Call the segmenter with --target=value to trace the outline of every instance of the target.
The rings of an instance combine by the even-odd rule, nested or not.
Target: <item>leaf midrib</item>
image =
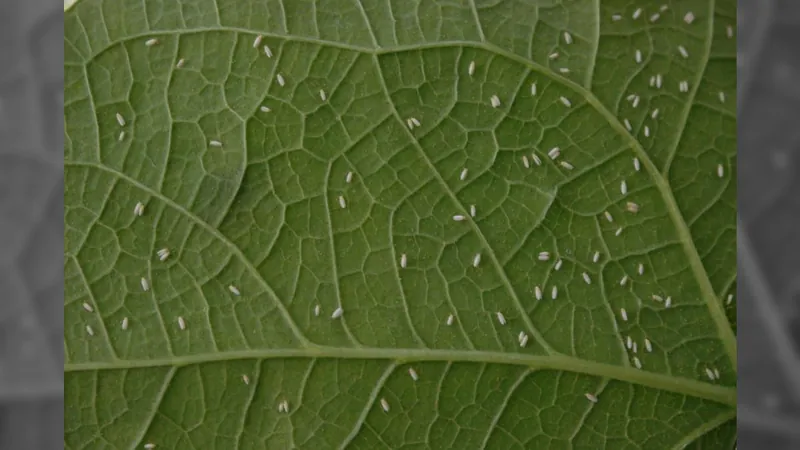
[[[632,383],[647,387],[706,399],[735,407],[737,395],[735,387],[721,386],[686,378],[560,355],[538,355],[485,351],[377,348],[373,347],[347,348],[312,345],[304,348],[290,349],[268,349],[229,351],[218,353],[206,353],[157,359],[121,360],[110,362],[68,363],[64,365],[64,373],[103,370],[122,370],[139,368],[174,367],[247,359],[312,358],[361,360],[394,360],[401,364],[411,362],[464,362],[526,366],[536,370],[551,370],[571,372]]]

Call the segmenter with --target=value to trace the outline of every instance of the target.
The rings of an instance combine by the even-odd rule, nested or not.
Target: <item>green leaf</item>
[[[736,370],[735,303],[727,298],[735,289],[735,84],[735,1],[674,0],[665,11],[648,1],[637,20],[631,2],[587,0],[233,0],[165,1],[80,0],[65,13],[65,397],[65,444],[69,449],[140,448],[147,442],[169,449],[352,448],[635,449],[732,448],[735,441]],[[260,33],[272,56],[252,44]],[[637,354],[625,347],[628,335],[637,345]],[[137,201],[145,205],[142,216],[133,215]],[[561,147],[558,159],[547,157],[552,147]],[[164,262],[156,253],[165,247],[171,252]]]

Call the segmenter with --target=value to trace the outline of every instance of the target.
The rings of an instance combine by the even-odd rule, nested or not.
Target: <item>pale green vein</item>
[[[513,301],[515,306],[532,337],[540,345],[550,354],[558,353],[546,342],[534,325],[530,317],[527,313],[504,269],[481,229],[471,217],[465,220],[473,231],[480,242],[483,249],[494,265],[500,278]],[[431,170],[432,174],[445,193],[462,214],[468,217],[468,211],[442,177],[413,134],[403,125],[403,121],[392,100],[390,91],[387,87],[377,55],[373,57],[373,62],[379,74],[380,83],[393,114],[400,125]]]
[[[708,421],[685,436],[672,447],[672,449],[677,450],[685,449],[688,445],[700,438],[704,435],[736,417],[736,410],[732,409],[723,413]]]
[[[486,351],[376,348],[348,348],[312,346],[303,349],[255,350],[232,351],[221,353],[200,354],[167,359],[133,360],[114,362],[96,362],[65,364],[64,372],[73,372],[171,366],[184,366],[205,363],[249,359],[308,358],[371,360],[394,360],[402,362],[423,361],[488,363],[526,366],[533,369],[565,371],[612,379],[710,400],[732,406],[736,405],[737,392],[735,387],[715,385],[696,380],[581,359],[562,355],[551,355],[547,356]]]
[[[365,403],[365,405],[355,423],[350,433],[345,438],[339,447],[341,449],[345,449],[358,435],[361,429],[362,425],[364,425],[367,417],[375,404],[375,402],[386,382],[392,374],[397,366],[397,363],[393,363],[388,365],[381,376],[377,381],[368,398]]]

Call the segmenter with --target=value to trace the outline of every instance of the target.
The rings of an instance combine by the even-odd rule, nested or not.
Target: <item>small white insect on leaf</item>
[[[261,112],[267,113],[271,112],[271,108],[270,108],[267,106],[262,106],[259,108]]]
[[[209,143],[210,146],[215,147],[222,147],[222,145],[221,141],[215,140],[210,140]]]
[[[651,119],[656,120],[658,116],[660,111],[658,107],[651,112]]]
[[[625,275],[620,279],[620,283],[619,281],[620,286],[625,286],[627,283],[629,278],[628,275]]]
[[[622,19],[622,16],[619,14],[613,14],[611,17],[614,22],[618,21]]]
[[[553,148],[549,150],[548,155],[551,159],[552,160],[554,160],[559,157],[560,153],[560,148],[558,147],[553,147]]]
[[[716,379],[719,380],[720,378],[720,372],[718,368],[714,368],[713,371]]]
[[[123,330],[127,330],[129,326],[129,319],[128,317],[124,317],[121,323],[121,329]]]
[[[644,273],[644,265],[641,263],[639,263],[637,267],[637,271],[639,275],[643,275]]]
[[[582,272],[582,277],[584,281],[587,285],[590,285],[591,283],[591,279],[590,275],[586,272]]]
[[[351,183],[354,175],[352,171],[348,171],[345,178],[346,183]]]
[[[574,166],[570,163],[566,161],[563,160],[559,162],[560,166],[566,170],[573,170],[574,168]]]
[[[542,164],[542,162],[538,155],[536,153],[532,153],[532,155],[531,155],[534,162],[537,166],[541,166]]]
[[[145,45],[148,47],[152,47],[158,44],[159,44],[159,40],[155,38],[152,38],[145,41]]]
[[[644,128],[644,133],[645,137],[649,137],[650,135],[650,130],[649,126],[645,125]]]
[[[557,286],[553,286],[551,292],[551,299],[555,300],[556,299],[557,299],[558,294],[558,290]]]
[[[536,96],[537,94],[537,85],[535,82],[531,84],[531,86],[530,91],[532,96]]]
[[[490,98],[490,102],[492,107],[494,108],[498,108],[501,104],[501,102],[498,96],[496,95],[492,95]]]
[[[520,338],[519,344],[521,348],[525,348],[529,340],[529,336],[526,334],[524,335],[523,336],[521,340]]]
[[[645,350],[648,352],[652,352],[653,350],[652,344],[650,340],[646,338],[645,341]]]
[[[632,349],[631,349],[633,353],[638,353],[638,344],[635,342],[633,342]]]
[[[734,30],[732,26],[731,25],[727,25],[726,28],[726,37],[730,39],[734,37]]]
[[[522,160],[523,166],[527,169],[531,168],[530,167],[530,163],[528,157],[525,155],[522,156]]]
[[[314,313],[315,317],[318,317],[320,315],[321,311],[321,306],[318,304],[316,304],[314,308]]]
[[[563,34],[564,40],[567,45],[569,45],[573,43],[573,38],[571,34],[569,32],[565,31]]]
[[[186,59],[182,58],[181,59],[180,58],[176,64],[176,68],[179,69],[183,68],[185,64],[185,60]]]
[[[633,359],[634,364],[637,369],[642,369],[642,364],[639,358],[635,356]]]
[[[459,179],[462,181],[466,180],[466,179],[468,175],[468,170],[467,168],[463,168],[460,174]]]
[[[628,319],[628,317],[627,312],[625,308],[621,308],[620,310],[620,314],[623,321],[627,321]]]
[[[415,127],[417,127],[421,126],[421,122],[415,117],[411,117],[409,120],[413,123]]]
[[[338,203],[341,209],[345,209],[347,205],[346,200],[344,197],[345,196],[340,195],[339,197],[338,195]]]
[[[664,308],[670,308],[672,303],[672,298],[668,296],[665,300],[664,306],[666,307]]]
[[[454,215],[452,219],[457,222],[459,222],[465,220],[465,216],[461,215]]]
[[[632,131],[632,126],[629,120],[630,119],[625,118],[623,121],[625,127],[627,131]]]
[[[626,202],[626,210],[631,213],[634,214],[638,213],[640,209],[640,207],[637,203],[631,202]]]
[[[93,308],[89,303],[85,302],[82,305],[84,310],[91,313],[92,312],[95,310]]]
[[[641,97],[637,95],[633,98],[632,102],[632,106],[633,108],[637,108],[640,102]]]
[[[228,289],[232,294],[236,296],[240,296],[241,294],[240,290],[235,286],[234,285],[230,285],[229,284]]]
[[[558,259],[555,264],[554,266],[554,270],[557,271],[559,271],[563,264],[563,260],[562,259]]]
[[[626,195],[628,191],[627,186],[627,184],[625,180],[622,180],[620,184],[620,191],[622,195]]]
[[[593,255],[592,259],[593,263],[598,263],[601,255],[599,251],[596,251]]]
[[[478,268],[480,264],[481,260],[481,255],[482,254],[478,253],[474,256],[473,261],[473,266],[474,268]]]
[[[405,269],[407,266],[408,259],[407,254],[403,253],[400,258],[400,267]]]
[[[626,346],[628,350],[632,349],[633,345],[633,341],[631,337],[632,336],[627,336],[626,342]]]
[[[642,62],[642,51],[637,49],[635,52],[635,58],[634,58],[636,63],[639,64]]]
[[[598,402],[598,398],[593,394],[589,393],[586,393],[585,396],[589,401],[593,403],[597,403]]]
[[[390,410],[390,406],[388,402],[385,398],[381,398],[380,401],[381,406],[384,412],[388,413]]]
[[[496,316],[497,320],[500,325],[506,325],[506,319],[502,312],[496,312]]]
[[[536,285],[534,289],[535,298],[538,300],[542,300],[543,296],[542,290],[541,290],[540,286]]]
[[[147,292],[148,290],[149,292],[150,286],[148,280],[145,278],[141,278],[140,283],[143,291]]]
[[[733,294],[729,294],[727,297],[726,301],[726,305],[730,305],[733,301],[734,300],[734,296]]]
[[[324,102],[327,100],[327,96],[326,92],[322,89],[320,89],[319,92],[320,99]]]
[[[250,381],[250,379],[248,375],[244,374],[242,375],[242,379],[245,385],[249,385]]]
[[[161,249],[157,252],[159,259],[162,262],[169,258],[170,254],[170,253],[169,249],[165,248]]]
[[[273,54],[269,46],[268,45],[264,45],[263,50],[265,54],[268,58],[272,58]]]
[[[571,101],[567,98],[564,96],[560,96],[560,100],[563,105],[567,107],[571,107],[572,105]]]
[[[86,329],[87,334],[90,336],[94,336],[94,332],[93,328],[90,325],[86,325],[85,329]]]
[[[186,328],[186,324],[185,319],[181,316],[179,316],[177,322],[178,320],[178,323],[180,330],[185,330]]]
[[[418,375],[416,371],[413,367],[409,367],[408,372],[413,381],[418,381]]]
[[[124,126],[126,125],[126,121],[123,116],[119,113],[116,113],[116,119],[119,125],[120,126]]]
[[[636,20],[637,19],[641,16],[642,12],[642,8],[638,8],[633,12],[632,17],[632,19]]]
[[[332,313],[331,318],[333,319],[337,319],[343,316],[343,308],[341,307],[337,307],[335,311]]]
[[[253,44],[253,48],[258,48],[261,43],[262,39],[263,41],[263,36],[261,35],[257,35],[254,40]]]
[[[717,175],[719,178],[723,178],[724,176],[724,167],[721,163],[717,165],[717,169],[716,171]]]
[[[470,76],[474,75],[476,64],[474,60],[470,62],[468,68],[468,75]]]
[[[474,218],[475,216],[476,218],[477,209],[476,211],[476,207],[473,203],[473,205],[470,205],[470,216]]]
[[[705,368],[705,371],[709,380],[714,381],[715,379],[715,375],[711,369],[709,368]]]
[[[285,86],[285,80],[282,74],[280,73],[279,72],[276,76],[276,79],[278,83],[281,87]]]
[[[122,142],[125,138],[126,136],[126,132],[125,130],[121,130],[118,136],[118,142]]]
[[[669,6],[667,4],[663,4],[659,7],[659,11],[662,12],[664,12],[668,10]]]
[[[446,321],[446,325],[448,326],[451,326],[454,322],[454,316],[455,315],[451,314],[447,317]]]
[[[633,164],[635,171],[639,172],[641,168],[641,165],[639,160],[638,157],[634,157],[633,160]]]
[[[550,258],[550,252],[546,251],[543,251],[538,254],[538,259],[541,261],[548,261]]]
[[[689,54],[687,50],[683,45],[680,45],[676,48],[678,48],[678,51],[683,58],[685,59],[689,57]]]
[[[144,449],[148,450],[155,449],[156,447],[156,445],[152,443],[148,443],[144,445]]]
[[[558,52],[554,52],[550,54],[549,57],[550,60],[554,60],[558,58],[559,57],[559,53]]]
[[[612,223],[614,219],[613,218],[613,217],[609,211],[604,211],[604,215],[606,219],[609,223]]]
[[[570,73],[570,69],[566,67],[561,67],[560,69],[559,67],[559,72],[563,74],[567,74]]]
[[[695,19],[695,14],[694,16],[693,12],[689,11],[684,15],[683,19],[685,23],[691,25]]]
[[[656,13],[650,16],[650,22],[655,22],[660,18],[660,14],[658,13]]]
[[[134,215],[138,216],[142,216],[143,215],[145,206],[144,205],[142,202],[137,202],[137,203],[134,208]]]
[[[726,95],[725,92],[719,90],[718,95],[719,100],[721,103],[725,103],[726,99]]]

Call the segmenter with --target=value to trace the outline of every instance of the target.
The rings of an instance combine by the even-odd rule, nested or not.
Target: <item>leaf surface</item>
[[[555,448],[608,449],[731,448],[735,441],[736,369],[735,292],[735,36],[735,1],[676,0],[663,10],[651,3],[634,19],[636,7],[621,1],[529,1],[225,0],[140,2],[81,0],[65,12],[65,445],[69,448],[223,448]]]

